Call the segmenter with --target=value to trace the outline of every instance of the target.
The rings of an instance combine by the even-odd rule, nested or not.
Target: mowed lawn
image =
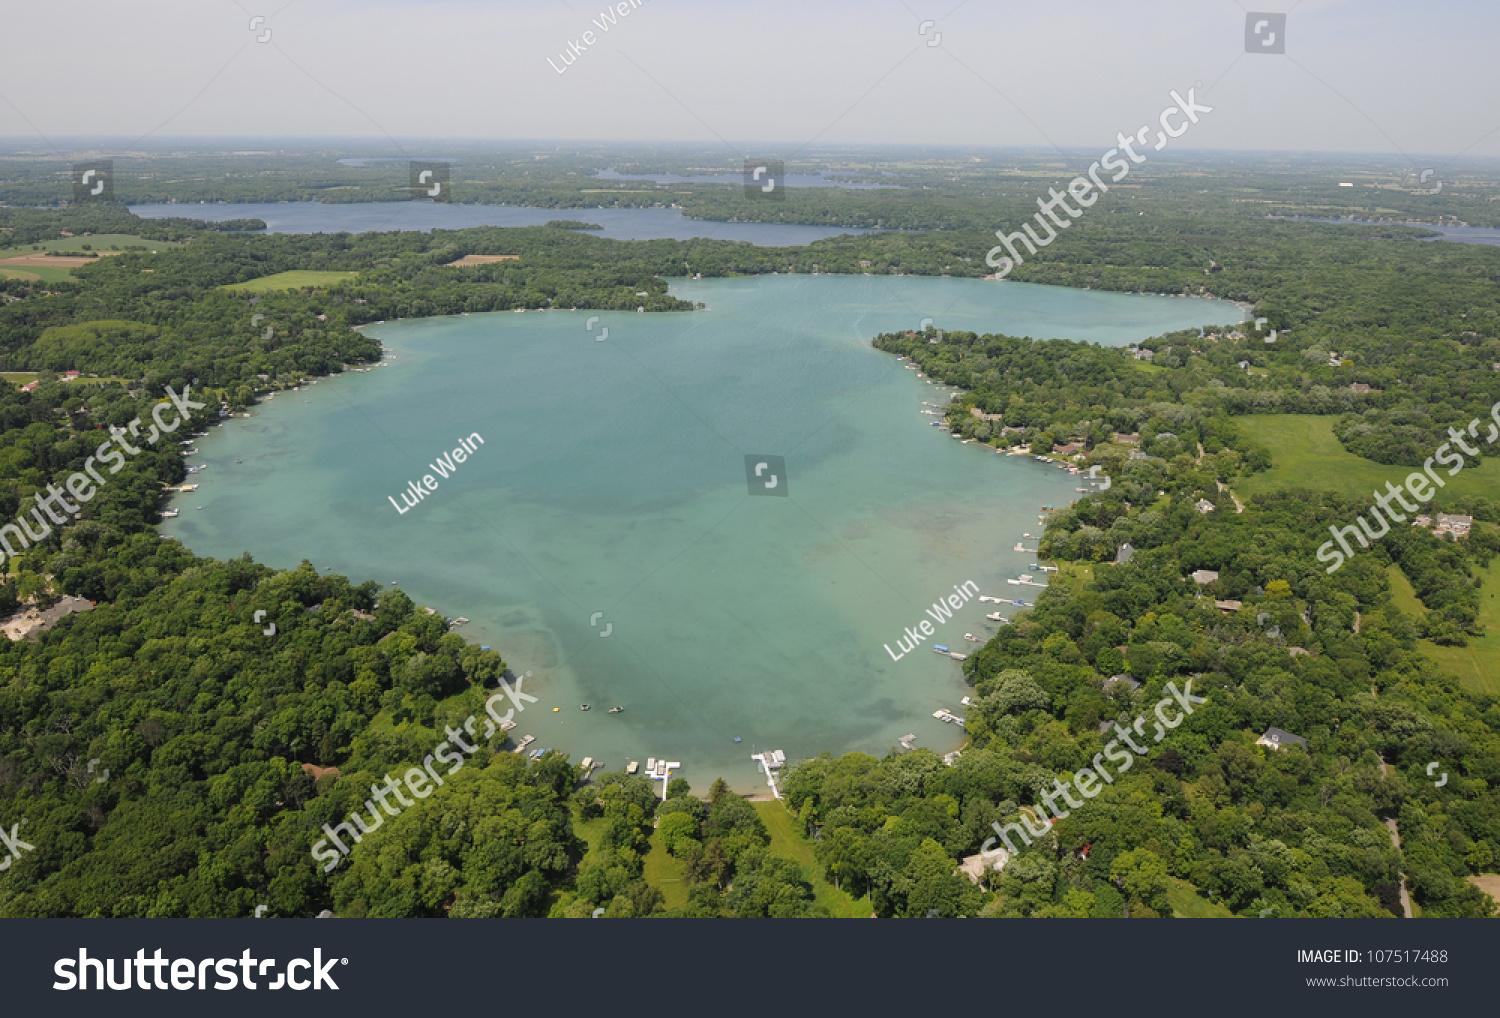
[[[1242,480],[1234,487],[1242,502],[1257,494],[1294,487],[1336,491],[1345,495],[1368,498],[1375,490],[1384,491],[1387,481],[1400,486],[1413,468],[1373,463],[1345,450],[1332,432],[1336,417],[1311,415],[1253,415],[1236,418],[1235,423],[1247,437],[1267,448],[1272,455],[1273,467]],[[1447,483],[1438,497],[1448,499],[1468,494],[1500,500],[1500,469],[1491,458],[1476,467],[1467,467],[1454,477],[1447,477],[1447,467],[1433,467]]]
[[[235,284],[224,285],[222,289],[244,292],[264,292],[328,286],[354,277],[358,274],[353,271],[307,270],[291,270]]]
[[[1483,636],[1470,638],[1467,647],[1442,646],[1427,640],[1418,641],[1422,652],[1446,671],[1454,674],[1467,689],[1482,693],[1500,695],[1500,557],[1478,574],[1481,581],[1479,622],[1486,628]],[[1398,566],[1392,564],[1386,569],[1395,607],[1408,614],[1421,616],[1426,611],[1408,580]]]
[[[797,833],[794,824],[794,819],[781,801],[756,801],[752,804],[761,818],[771,838],[770,848],[772,852],[795,861],[801,865],[804,876],[814,889],[816,903],[826,905],[834,918],[868,918],[874,910],[868,897],[856,898],[844,891],[836,888],[825,878],[822,866],[814,858],[812,844]]]

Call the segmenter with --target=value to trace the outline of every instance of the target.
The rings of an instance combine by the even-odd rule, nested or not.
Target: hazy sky
[[[1156,122],[1169,97],[1202,81],[1198,101],[1214,107],[1173,148],[1264,149],[1500,155],[1500,2],[1304,0],[1287,8],[1286,55],[1245,54],[1246,10],[1233,0],[1072,0],[1055,3],[982,0],[645,0],[605,33],[597,29],[601,0],[468,1],[460,0],[69,0],[68,5],[8,3],[0,43],[0,137],[266,136],[511,138],[722,141],[727,155],[773,141],[785,152],[810,142],[1109,148],[1117,131]],[[569,39],[584,47],[571,66],[562,61]]]

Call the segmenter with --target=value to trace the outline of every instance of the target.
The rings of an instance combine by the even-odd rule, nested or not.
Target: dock
[[[535,741],[536,737],[532,735],[526,735],[517,746],[514,752],[519,753],[523,753],[530,744]]]
[[[638,761],[630,761],[627,765],[625,771],[626,775],[635,775],[638,771],[640,766]]]
[[[965,719],[956,715],[944,708],[933,712],[933,717],[946,723],[955,723],[961,727],[965,724]]]
[[[752,754],[751,759],[759,762],[764,770],[768,784],[772,791],[773,799],[780,800],[780,794],[775,782],[775,773],[784,765],[786,757],[782,750],[773,750],[762,753]]]

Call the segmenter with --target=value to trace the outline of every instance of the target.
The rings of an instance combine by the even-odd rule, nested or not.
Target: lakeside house
[[[1308,749],[1308,739],[1293,734],[1273,726],[1267,729],[1256,741],[1256,745],[1261,745],[1273,750],[1278,751],[1285,746],[1292,745],[1300,746],[1304,751]]]
[[[1053,446],[1052,451],[1055,455],[1070,456],[1074,455],[1082,451],[1083,447],[1081,443],[1069,443]]]
[[[984,421],[1003,421],[1003,414],[992,414],[984,413],[979,407],[970,407],[970,414]]]
[[[1112,433],[1111,437],[1113,442],[1123,445],[1138,446],[1140,442],[1140,437],[1139,433]]]
[[[65,596],[56,604],[44,610],[29,607],[17,613],[0,623],[6,634],[12,641],[34,638],[38,634],[51,628],[64,617],[76,612],[88,611],[95,607],[95,602],[79,597]]]

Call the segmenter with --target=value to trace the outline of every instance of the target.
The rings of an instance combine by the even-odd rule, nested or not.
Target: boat
[[[639,769],[639,761],[630,761],[627,765],[625,772],[628,775],[635,775]]]
[[[162,511],[160,515],[164,518],[171,518],[179,516],[179,510],[173,509],[169,509]]]
[[[522,753],[537,738],[533,735],[528,735],[522,738],[515,751],[517,753]]]
[[[980,642],[978,637],[976,637],[970,633],[965,633],[964,637],[967,641],[974,642]]]
[[[587,703],[580,704],[580,710],[584,711],[588,711],[591,707],[591,705]]]
[[[985,618],[992,621],[1003,622],[1007,621],[1003,615],[998,611],[986,614]]]
[[[951,652],[947,655],[952,659],[958,661],[965,661],[968,655],[958,652]]]
[[[945,654],[949,652],[949,648],[945,646],[941,645],[935,645],[932,649],[936,652]]]
[[[623,712],[623,706],[616,706],[609,709],[607,713],[614,714]]]
[[[655,770],[656,758],[652,758],[648,757],[646,768],[647,772],[651,772]]]

